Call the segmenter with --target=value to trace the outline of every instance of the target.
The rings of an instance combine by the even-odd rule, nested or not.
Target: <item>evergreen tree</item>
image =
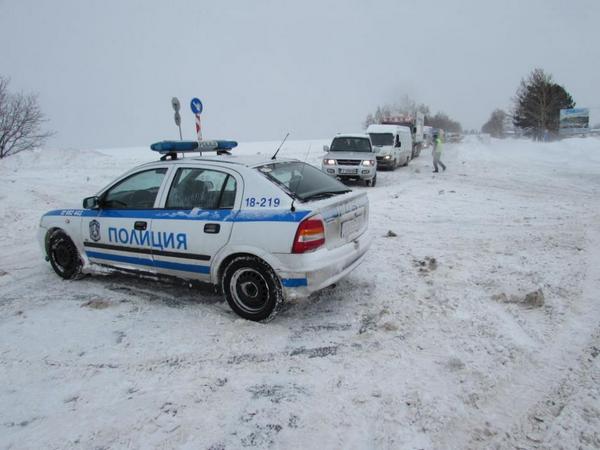
[[[570,94],[561,86],[553,82],[551,75],[538,68],[533,70],[527,79],[522,80],[515,97],[515,108],[513,122],[515,126],[524,130],[525,134],[532,136],[536,139],[541,139],[546,132],[558,134],[560,109],[572,108],[576,105]]]

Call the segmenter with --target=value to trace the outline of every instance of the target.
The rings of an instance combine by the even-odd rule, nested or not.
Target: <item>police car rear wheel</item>
[[[252,257],[241,257],[230,263],[225,270],[223,278],[223,291],[230,307],[239,315],[244,318],[255,321],[260,321],[270,319],[275,316],[283,299],[281,288],[278,278],[270,267],[260,259]]]
[[[49,240],[48,251],[48,256],[52,267],[57,274],[63,278],[68,279],[77,278],[81,273],[82,263],[79,254],[75,245],[69,237],[63,231],[56,231],[51,236]]]

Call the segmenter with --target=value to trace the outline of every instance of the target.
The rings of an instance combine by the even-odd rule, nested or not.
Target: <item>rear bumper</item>
[[[288,254],[284,255],[278,255],[282,268],[277,272],[282,281],[285,298],[292,298],[306,297],[312,293],[331,285],[347,275],[359,265],[364,259],[372,241],[370,234],[366,232],[351,242],[333,250],[323,249],[310,253],[299,255]]]

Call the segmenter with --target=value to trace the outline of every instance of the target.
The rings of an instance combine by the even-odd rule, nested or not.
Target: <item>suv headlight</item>
[[[386,155],[385,154],[384,159],[387,160],[391,159],[391,155]]]
[[[374,166],[374,161],[370,160],[364,160],[363,162],[362,160],[362,165],[365,166]]]
[[[324,165],[334,165],[336,164],[336,160],[332,159],[326,159],[324,160],[323,161]]]

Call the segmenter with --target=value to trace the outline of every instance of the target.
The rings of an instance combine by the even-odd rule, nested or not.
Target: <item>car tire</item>
[[[236,258],[228,264],[224,271],[222,279],[222,291],[231,309],[240,316],[250,321],[268,321],[274,318],[283,303],[283,291],[279,279],[271,267],[259,258],[248,256]]]
[[[61,230],[57,230],[52,233],[48,239],[47,254],[51,265],[54,271],[61,277],[65,279],[77,279],[82,277],[81,270],[83,266],[83,262],[75,245],[68,235]]]
[[[374,187],[376,184],[377,178],[376,174],[372,179],[368,180],[365,180],[365,183],[367,187]]]

